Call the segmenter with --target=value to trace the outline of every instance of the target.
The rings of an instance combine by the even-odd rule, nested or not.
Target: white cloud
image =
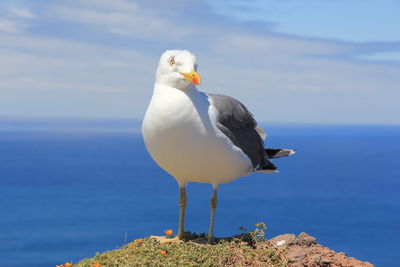
[[[380,61],[389,61],[400,62],[400,52],[381,52],[379,53],[375,53],[371,54],[363,55],[358,56],[358,58],[363,60]]]
[[[69,5],[51,5],[48,9],[48,14],[51,14],[52,18],[62,19],[74,23],[78,23],[100,28],[107,32],[111,32],[119,35],[130,36],[145,39],[178,41],[193,34],[194,30],[193,27],[189,27],[184,23],[178,23],[173,19],[164,15],[160,15],[151,7],[140,6],[136,5],[127,9],[114,7],[109,9],[104,9],[108,2],[101,2],[101,4],[92,1],[84,4],[75,6]],[[121,7],[126,4],[124,0],[120,2]],[[102,9],[96,8],[100,6],[103,7]]]
[[[6,9],[2,12],[3,14],[3,18],[0,18],[0,32],[15,33],[22,33],[27,27],[28,26],[26,22],[22,21],[24,19],[33,19],[37,17],[28,9],[24,8],[11,7],[11,8]],[[0,11],[2,11],[1,8],[0,6]]]
[[[132,87],[125,87],[110,85],[109,86],[105,85],[86,83],[86,84],[80,80],[73,82],[66,82],[64,79],[58,80],[51,77],[42,77],[39,76],[35,77],[22,77],[3,79],[2,82],[2,88],[11,88],[19,90],[47,91],[62,91],[77,92],[82,91],[105,92],[111,92],[116,93],[127,92],[132,91]]]
[[[17,33],[21,31],[21,29],[19,25],[14,21],[6,19],[1,19],[0,17],[0,31],[2,31],[12,33]]]
[[[15,8],[10,8],[9,11],[11,14],[21,18],[31,19],[35,19],[36,17],[37,16],[33,14],[32,11],[26,8],[19,8],[13,7]]]
[[[273,55],[278,55],[288,57],[314,55],[334,55],[350,51],[355,49],[354,45],[347,43],[339,43],[313,39],[304,39],[297,37],[297,38],[288,36],[272,34],[256,35],[258,34],[244,33],[241,32],[237,33],[233,33],[223,34],[216,43],[216,47],[221,51],[229,53],[241,51],[252,54],[256,52],[264,51]]]
[[[205,13],[195,13],[202,9],[186,6],[184,1],[173,2],[172,8],[162,2],[158,8],[147,2],[93,0],[83,1],[73,1],[53,2],[40,12],[36,22],[48,25],[57,23],[61,37],[51,37],[53,32],[44,30],[38,34],[21,32],[19,24],[10,20],[0,35],[0,75],[2,79],[1,89],[8,89],[7,94],[17,97],[19,92],[37,92],[36,96],[60,102],[65,100],[54,97],[61,92],[73,99],[82,95],[89,95],[87,105],[93,105],[92,110],[98,110],[99,117],[110,113],[100,105],[109,99],[101,99],[113,95],[125,103],[126,109],[114,112],[120,114],[131,108],[135,117],[141,117],[150,96],[158,58],[164,49],[181,48],[192,50],[197,56],[203,80],[202,90],[229,94],[242,100],[260,120],[297,121],[363,122],[374,121],[398,121],[398,119],[384,116],[392,108],[392,102],[400,95],[396,87],[400,82],[398,65],[373,64],[367,61],[355,60],[350,56],[359,54],[364,48],[362,43],[338,42],[333,40],[309,39],[262,31],[256,31],[246,25],[232,24],[225,20],[219,21]],[[84,115],[86,107],[76,106],[76,113]],[[196,21],[193,16],[205,16]],[[122,97],[129,94],[129,99]]]
[[[87,0],[83,1],[79,0],[73,0],[75,7],[76,6],[82,6],[87,7],[93,9],[102,9],[107,11],[114,10],[129,12],[135,11],[138,9],[138,5],[132,1],[122,0],[115,0],[111,1],[107,0]]]
[[[117,50],[102,45],[90,44],[61,40],[53,38],[36,37],[25,35],[14,35],[0,34],[0,39],[6,40],[0,44],[0,74],[3,78],[0,89],[52,91],[65,90],[73,92],[88,91],[132,92],[138,88],[137,84],[143,84],[146,79],[151,79],[153,75],[147,64],[142,64],[148,60],[148,56],[142,53],[121,49]],[[138,75],[138,77],[132,76],[132,74]]]
[[[110,32],[120,35],[130,37],[134,36],[132,32],[133,31],[129,31],[131,30],[115,27],[110,27],[109,30]]]

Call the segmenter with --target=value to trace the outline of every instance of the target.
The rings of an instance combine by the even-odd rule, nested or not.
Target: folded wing
[[[216,94],[208,94],[211,104],[218,110],[219,114],[217,121],[217,127],[238,147],[249,157],[253,165],[254,171],[274,172],[277,168],[269,159],[267,152],[264,147],[263,139],[261,135],[266,134],[257,127],[257,123],[253,116],[243,104],[234,98],[228,96]]]

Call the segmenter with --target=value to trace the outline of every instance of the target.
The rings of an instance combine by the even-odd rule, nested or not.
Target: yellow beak
[[[201,81],[201,77],[200,76],[196,71],[193,70],[189,73],[179,73],[185,77],[184,79],[191,82],[196,85],[200,85]]]

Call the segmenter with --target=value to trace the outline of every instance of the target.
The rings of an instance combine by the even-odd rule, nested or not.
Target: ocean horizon
[[[117,248],[134,239],[152,235],[163,235],[163,230],[172,229],[177,232],[179,211],[178,200],[178,187],[175,180],[154,163],[145,149],[140,132],[140,120],[34,120],[1,118],[0,123],[0,191],[0,266],[52,266],[69,261],[75,262],[99,252]],[[268,135],[265,146],[294,148],[298,151],[294,156],[273,161],[281,172],[271,175],[258,173],[244,177],[219,187],[219,202],[216,214],[215,233],[217,237],[231,236],[240,233],[239,227],[254,229],[254,223],[263,222],[267,225],[266,239],[280,234],[305,232],[317,238],[319,243],[336,251],[379,266],[397,267],[400,257],[398,252],[400,213],[400,171],[399,167],[400,139],[400,126],[370,125],[322,125],[261,123]],[[209,201],[213,187],[207,184],[190,183],[187,188],[188,205],[187,209],[186,230],[200,233],[208,231],[209,215]]]

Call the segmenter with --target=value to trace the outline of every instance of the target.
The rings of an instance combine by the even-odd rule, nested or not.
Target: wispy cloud
[[[183,24],[174,24],[172,20],[158,15],[150,9],[145,6],[139,6],[135,5],[130,7],[130,3],[123,1],[118,1],[116,6],[111,9],[104,9],[109,5],[101,1],[99,3],[95,2],[86,2],[83,4],[74,6],[68,5],[53,5],[48,8],[49,12],[55,17],[77,24],[84,24],[96,27],[101,30],[126,36],[130,36],[138,38],[158,40],[171,39],[178,40],[192,33],[192,29],[188,28]],[[122,8],[126,5],[131,8]],[[166,31],[169,27],[170,31]]]
[[[6,19],[1,19],[0,17],[0,31],[2,31],[12,33],[17,33],[21,31],[21,27],[14,21]]]
[[[0,7],[0,32],[15,33],[20,33],[24,31],[28,26],[26,19],[31,20],[36,18],[36,16],[30,9],[17,7]]]
[[[381,53],[376,53],[364,55],[360,55],[358,58],[363,60],[380,61],[399,62],[400,62],[400,52],[379,52]]]
[[[31,19],[35,19],[36,17],[36,15],[32,13],[32,11],[26,8],[22,8],[12,7],[14,8],[9,8],[9,11],[11,14],[21,18]]]
[[[106,46],[90,44],[61,40],[50,38],[26,36],[9,36],[0,34],[0,38],[7,40],[0,47],[0,56],[2,59],[0,66],[0,76],[3,77],[1,86],[8,89],[25,90],[59,90],[82,91],[112,91],[119,92],[135,90],[135,87],[128,85],[133,83],[130,73],[142,73],[143,77],[152,70],[145,66],[136,63],[145,61],[146,57],[142,54],[131,51],[115,51]]]
[[[159,55],[167,48],[186,48],[196,53],[204,83],[201,89],[211,92],[218,92],[235,96],[250,106],[257,117],[262,120],[322,122],[400,122],[397,118],[385,115],[395,109],[393,100],[400,96],[396,86],[400,83],[400,65],[395,63],[387,64],[371,60],[384,53],[400,51],[400,44],[395,42],[378,42],[370,43],[344,41],[322,38],[313,38],[284,34],[274,31],[270,24],[264,22],[242,23],[213,13],[204,1],[155,1],[89,0],[85,1],[50,1],[35,7],[13,7],[7,9],[6,18],[0,20],[0,56],[2,60],[0,66],[1,88],[7,89],[7,95],[17,98],[18,92],[38,92],[32,97],[48,101],[67,101],[56,97],[60,92],[74,98],[85,94],[91,100],[86,103],[101,116],[110,114],[102,105],[109,100],[109,93],[118,98],[119,105],[115,104],[115,116],[141,117],[151,93],[155,70]],[[76,114],[81,110],[84,117],[87,106],[76,106]],[[35,23],[35,30],[30,31],[24,24]],[[57,25],[57,31],[48,25]],[[63,111],[66,117],[69,112]]]
[[[86,7],[88,8],[101,10],[110,11],[119,11],[128,12],[137,11],[138,9],[138,4],[132,1],[126,0],[115,0],[111,1],[105,0],[87,0],[83,1],[77,0],[72,0],[73,5],[76,6]]]

